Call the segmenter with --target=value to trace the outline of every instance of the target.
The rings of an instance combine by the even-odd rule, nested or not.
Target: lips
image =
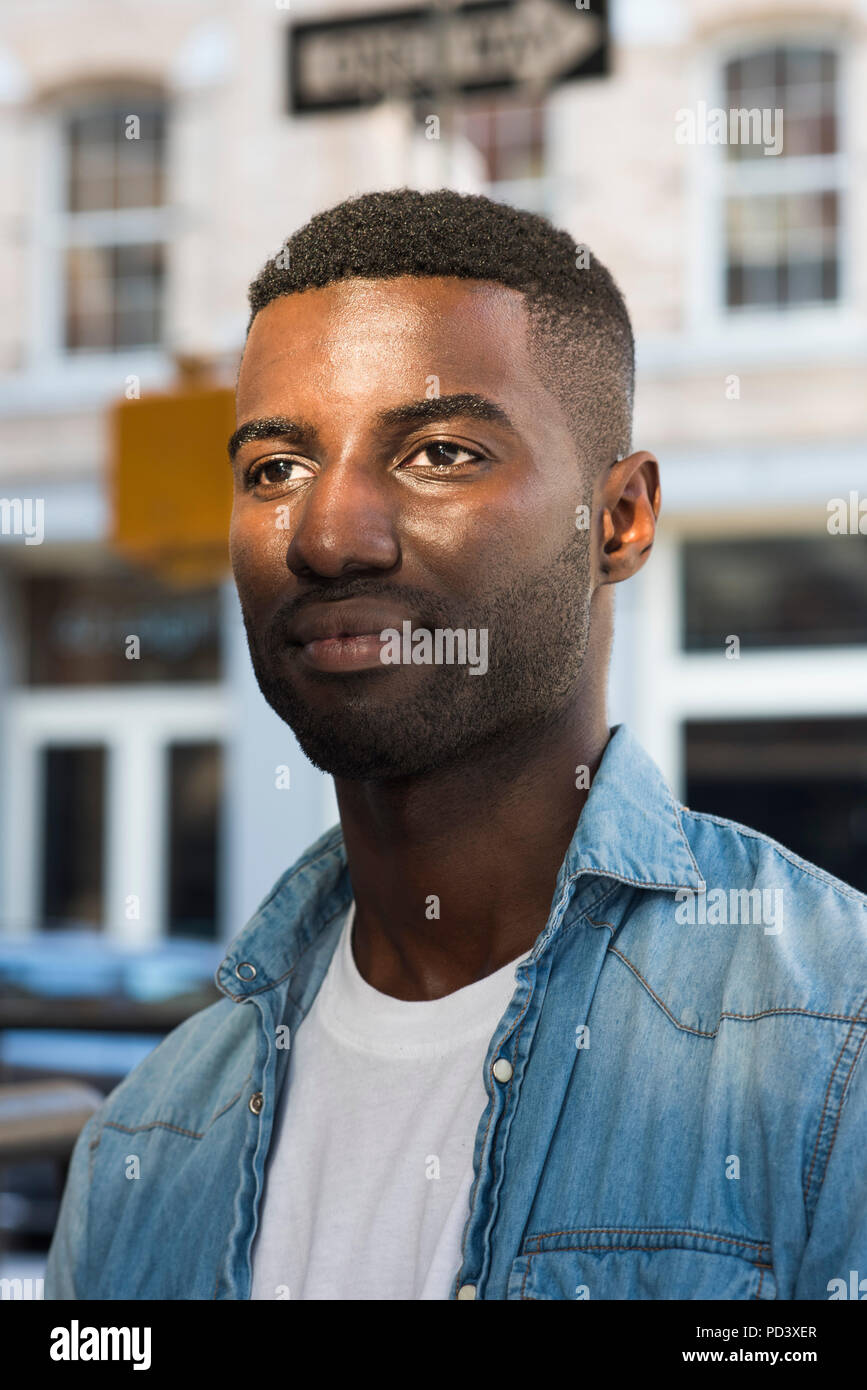
[[[303,646],[318,641],[380,634],[385,628],[393,628],[400,631],[402,622],[409,617],[405,609],[399,611],[368,600],[349,600],[315,605],[303,611],[288,627],[288,638],[293,645]]]

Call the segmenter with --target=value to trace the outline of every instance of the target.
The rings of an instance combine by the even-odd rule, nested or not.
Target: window
[[[730,129],[725,149],[725,303],[730,312],[749,307],[782,310],[792,306],[835,301],[840,297],[840,233],[842,205],[838,104],[838,58],[832,49],[791,45],[769,48],[730,60],[724,68],[725,111],[762,113],[775,132],[782,111],[782,147],[778,154],[766,154],[767,140],[734,140]]]
[[[222,784],[222,747],[218,742],[197,744],[171,744],[167,750],[169,762],[167,831],[168,837],[168,909],[166,917],[169,936],[214,939],[217,934],[219,863],[219,813]]]
[[[767,834],[788,848],[862,891],[867,891],[867,718],[844,719],[748,720],[733,722],[688,722],[685,729],[686,803],[694,810],[723,816]]]
[[[488,196],[538,212],[546,212],[547,185],[545,181],[545,108],[542,102],[529,100],[525,97],[502,96],[467,100],[455,113],[455,133],[475,146],[482,156]]]
[[[45,927],[101,927],[103,922],[103,856],[106,766],[105,748],[101,745],[89,746],[49,746],[42,749],[41,772],[43,812],[40,873],[39,880],[42,887],[42,922]]]
[[[131,94],[127,97],[99,98],[65,113],[62,119],[62,171],[61,232],[64,286],[63,347],[70,353],[119,350],[158,345],[161,341],[165,229],[160,217],[165,201],[165,159],[166,123],[163,103],[158,97]]]
[[[147,576],[119,572],[110,574],[63,574],[34,576],[23,589],[30,638],[26,676],[29,686],[63,686],[113,684],[138,685],[157,682],[216,681],[220,673],[220,612],[218,588],[174,590]]]
[[[541,104],[504,98],[468,104],[459,111],[457,118],[458,129],[480,152],[484,158],[487,180],[492,183],[538,178],[542,175],[544,166],[544,109]]]
[[[721,651],[729,634],[737,634],[745,648],[795,648],[867,644],[867,537],[856,534],[839,536],[736,538],[685,542],[682,553],[684,648],[688,651]]]

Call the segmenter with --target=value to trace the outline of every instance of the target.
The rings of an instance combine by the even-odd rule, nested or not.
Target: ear
[[[598,487],[596,513],[601,515],[601,532],[597,557],[598,582],[602,585],[620,582],[637,572],[642,566],[652,546],[655,535],[655,526],[661,503],[658,461],[648,451],[639,451],[615,462],[601,478]]]

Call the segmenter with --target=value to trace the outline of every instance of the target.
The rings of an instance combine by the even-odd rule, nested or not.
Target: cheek
[[[279,584],[285,583],[287,577],[286,552],[289,536],[280,524],[283,518],[277,507],[264,506],[252,507],[243,500],[235,500],[229,530],[229,552],[231,565],[239,593],[243,596],[265,592]]]

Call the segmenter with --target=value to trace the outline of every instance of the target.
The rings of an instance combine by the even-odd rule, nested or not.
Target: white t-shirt
[[[404,1001],[378,992],[361,977],[352,953],[353,902],[325,977],[311,1008],[292,1039],[285,1085],[278,1103],[253,1254],[251,1299],[432,1300],[448,1298],[461,1260],[460,1250],[473,1174],[473,1151],[478,1124],[487,1100],[482,1070],[490,1040],[515,990],[515,969],[529,951],[484,979],[435,1001]]]

